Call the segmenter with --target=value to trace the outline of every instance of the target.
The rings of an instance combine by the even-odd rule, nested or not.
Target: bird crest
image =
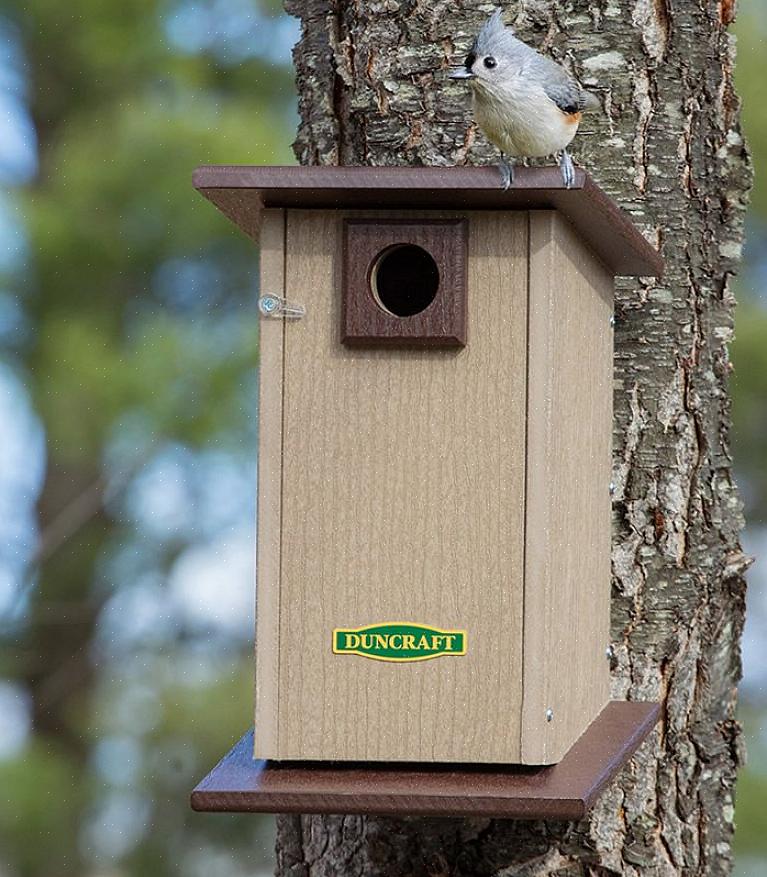
[[[502,16],[504,11],[498,6],[485,23],[479,32],[474,44],[474,52],[478,55],[484,55],[489,53],[501,43],[505,41],[505,37],[513,36],[513,28],[504,24]]]

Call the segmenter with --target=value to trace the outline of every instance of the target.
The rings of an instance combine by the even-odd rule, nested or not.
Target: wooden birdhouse
[[[504,192],[493,168],[210,168],[198,169],[194,186],[259,244],[261,300],[257,590],[255,757],[269,761],[545,765],[559,762],[608,706],[614,276],[659,274],[661,259],[627,217],[581,170],[572,189],[564,189],[557,169],[519,169],[514,186]]]

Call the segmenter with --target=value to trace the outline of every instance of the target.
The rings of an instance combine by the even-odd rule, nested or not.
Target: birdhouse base
[[[658,721],[661,706],[656,703],[611,701],[557,765],[537,767],[507,765],[419,764],[312,762],[272,762],[253,759],[253,730],[243,737],[193,791],[190,799],[194,811],[400,815],[572,820],[583,818],[604,788],[625,765]]]

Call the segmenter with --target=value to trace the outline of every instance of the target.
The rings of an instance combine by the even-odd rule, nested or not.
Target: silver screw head
[[[279,301],[275,296],[269,295],[264,295],[258,299],[258,306],[261,313],[268,316],[271,315],[277,311],[280,305]]]
[[[610,316],[609,320],[609,324],[611,328],[615,328],[615,318],[614,314]]]
[[[609,487],[609,492],[610,496],[614,496],[616,491],[616,485],[612,482],[610,482]]]
[[[608,645],[605,650],[605,656],[608,660],[612,660],[614,656],[614,651],[612,645]]]
[[[547,723],[553,721],[554,716],[554,712],[552,708],[547,708],[545,715]]]

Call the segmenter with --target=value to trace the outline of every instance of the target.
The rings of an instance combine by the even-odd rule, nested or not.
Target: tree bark
[[[612,689],[614,698],[662,700],[662,724],[585,820],[577,824],[475,820],[286,816],[278,820],[278,875],[424,875],[716,875],[730,873],[734,781],[741,754],[735,711],[747,560],[740,550],[741,505],[733,483],[729,450],[728,344],[732,336],[732,278],[738,265],[750,167],[739,126],[739,105],[731,82],[735,47],[727,29],[735,14],[735,0],[524,0],[506,13],[520,37],[565,63],[601,100],[605,112],[588,117],[574,145],[575,157],[625,209],[664,255],[668,266],[663,279],[619,281],[616,296],[612,638],[614,650]],[[459,63],[491,7],[462,8],[445,0],[373,0],[288,0],[287,10],[302,19],[303,36],[295,51],[301,120],[295,151],[303,164],[438,165],[496,162],[497,154],[472,123],[467,90],[444,77],[449,66]]]

